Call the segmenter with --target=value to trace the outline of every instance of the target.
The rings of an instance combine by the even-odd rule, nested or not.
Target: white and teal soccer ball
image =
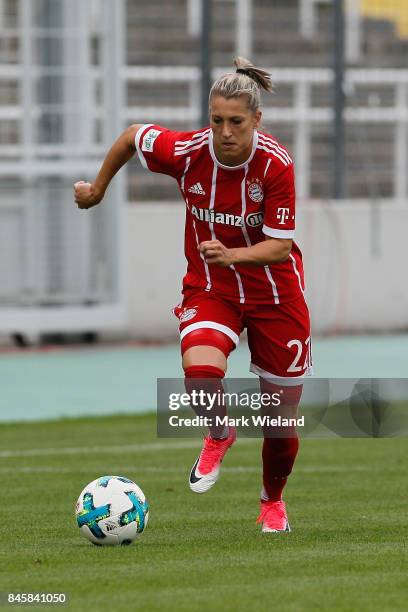
[[[103,476],[93,481],[86,486],[81,493],[76,504],[76,518],[78,526],[82,535],[96,545],[126,545],[130,544],[143,533],[147,525],[149,513],[149,507],[143,491],[133,481],[121,476]]]

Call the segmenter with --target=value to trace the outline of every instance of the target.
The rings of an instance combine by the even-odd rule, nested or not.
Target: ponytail
[[[255,67],[248,59],[241,57],[236,57],[233,62],[236,69],[235,73],[228,73],[220,77],[212,86],[209,97],[210,103],[213,97],[220,96],[228,99],[243,96],[247,97],[249,109],[256,113],[261,104],[261,100],[260,89],[270,92],[272,91],[272,82],[270,74],[263,69]]]

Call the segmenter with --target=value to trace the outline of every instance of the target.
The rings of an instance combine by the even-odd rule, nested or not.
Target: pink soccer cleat
[[[279,532],[291,532],[287,516],[285,504],[283,501],[261,501],[260,514],[256,523],[262,523],[262,533]]]
[[[214,439],[209,435],[204,438],[204,445],[202,450],[191,470],[189,480],[190,489],[194,492],[199,493],[204,493],[212,487],[218,479],[220,470],[220,465],[228,449],[236,441],[236,431],[234,427],[229,427],[228,437],[223,439]]]

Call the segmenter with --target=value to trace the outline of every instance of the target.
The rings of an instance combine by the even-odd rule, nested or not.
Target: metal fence
[[[0,296],[2,329],[34,328],[39,324],[48,329],[92,328],[96,321],[117,325],[123,321],[120,251],[120,233],[121,211],[116,202],[123,200],[123,180],[118,177],[103,207],[88,214],[79,214],[73,204],[73,181],[92,179],[99,166],[103,151],[121,129],[121,83],[118,66],[123,64],[122,49],[123,13],[109,2],[84,2],[80,0],[1,0],[0,5],[1,44],[0,49],[0,229]]]
[[[143,173],[136,163],[128,166],[127,181],[118,178],[104,207],[79,218],[72,204],[71,185],[74,180],[92,178],[108,145],[127,123],[155,122],[177,129],[192,129],[200,125],[202,0],[151,0],[147,3],[123,0],[0,0],[0,304],[18,306],[119,304],[123,282],[120,263],[120,209],[117,202],[176,199],[176,188],[167,177]],[[408,52],[408,3],[397,0],[343,0],[340,23],[333,8],[340,0],[212,0],[210,63],[213,77],[230,69],[234,54],[248,55],[255,63],[271,69],[276,93],[264,102],[264,127],[278,138],[293,152],[297,169],[297,189],[300,199],[329,198],[333,195],[333,176],[337,170],[334,98],[335,33],[344,25],[344,80],[341,85],[345,100],[343,131],[344,195],[348,198],[406,198],[408,157]]]
[[[348,94],[349,103],[344,113],[348,140],[349,193],[353,197],[406,198],[408,194],[407,173],[403,170],[408,167],[408,70],[350,69],[346,74],[344,85]],[[270,67],[278,99],[281,88],[285,93],[285,105],[282,101],[263,108],[263,123],[266,129],[279,134],[292,151],[297,162],[297,192],[299,198],[330,198],[330,190],[332,145],[328,142],[333,126],[333,110],[331,101],[332,73],[331,69],[278,69]],[[122,110],[123,124],[134,122],[155,122],[166,125],[197,125],[200,120],[200,109],[197,97],[199,90],[200,70],[192,67],[183,69],[168,67],[126,67],[122,73],[128,87],[135,86],[135,90],[145,91],[151,83],[161,82],[164,88],[170,82],[174,88],[181,84],[188,94],[180,98],[180,103],[168,106],[166,99],[151,104],[129,105]],[[213,71],[214,78],[227,71],[228,67]],[[144,197],[149,200],[147,189]],[[151,199],[157,199],[156,193]]]

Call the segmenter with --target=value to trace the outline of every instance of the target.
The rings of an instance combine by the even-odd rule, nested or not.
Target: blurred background
[[[131,123],[157,123],[173,129],[195,129],[207,124],[206,109],[209,82],[231,68],[234,55],[242,55],[272,72],[274,96],[264,96],[263,127],[289,149],[295,160],[298,201],[297,241],[303,250],[308,298],[315,336],[315,369],[320,376],[406,376],[408,357],[408,284],[405,247],[408,222],[408,3],[401,0],[148,0],[0,0],[0,343],[3,353],[3,417],[25,402],[15,400],[15,368],[23,369],[28,377],[26,387],[44,371],[61,395],[39,403],[55,414],[99,410],[78,398],[69,400],[57,372],[38,370],[40,355],[14,362],[20,352],[75,341],[95,344],[90,366],[74,359],[77,376],[103,358],[107,374],[119,358],[121,371],[130,373],[121,388],[140,375],[139,394],[118,404],[105,388],[106,411],[153,407],[156,376],[180,376],[176,321],[170,309],[180,301],[181,280],[184,273],[183,238],[184,209],[175,181],[143,170],[136,156],[116,177],[102,206],[80,212],[73,203],[72,186],[76,180],[92,180],[113,140]],[[247,355],[238,351],[233,356],[230,375],[246,376]],[[107,351],[113,342],[125,343],[129,353]]]

